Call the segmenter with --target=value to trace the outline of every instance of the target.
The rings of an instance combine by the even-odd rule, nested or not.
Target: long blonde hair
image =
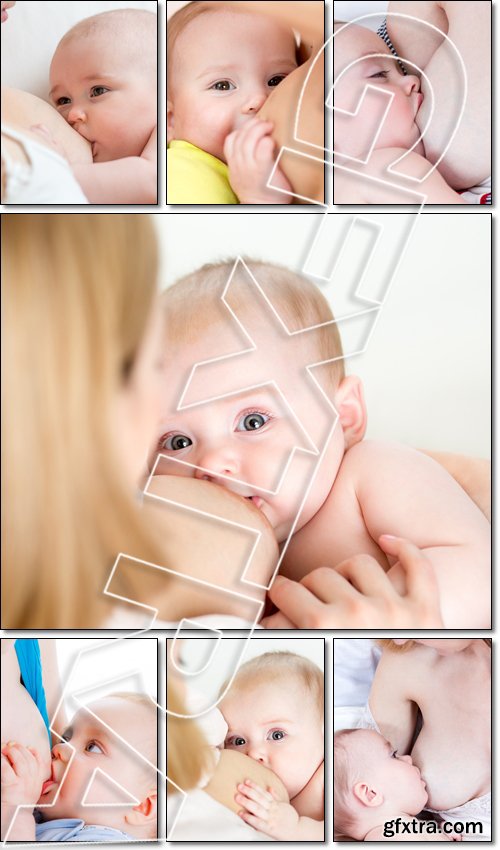
[[[3,289],[3,411],[2,626],[9,629],[86,628],[101,626],[108,609],[102,590],[119,551],[152,560],[162,557],[124,474],[117,446],[115,403],[120,388],[133,375],[135,362],[152,309],[157,283],[157,247],[150,216],[138,214],[4,214],[2,223]]]
[[[215,769],[215,758],[213,750],[208,744],[200,728],[195,721],[187,716],[187,711],[179,689],[167,676],[167,713],[167,733],[167,777],[170,781],[167,785],[167,795],[175,793],[177,787],[184,791],[194,788],[199,784],[203,776]]]

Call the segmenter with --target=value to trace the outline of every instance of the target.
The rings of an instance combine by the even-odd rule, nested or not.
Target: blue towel
[[[42,680],[42,672],[40,651],[39,644],[37,639],[19,639],[15,641],[15,647],[21,674],[22,683],[32,698],[38,709],[43,719],[46,726],[49,739],[50,747],[52,747],[49,719],[47,710],[45,693]]]

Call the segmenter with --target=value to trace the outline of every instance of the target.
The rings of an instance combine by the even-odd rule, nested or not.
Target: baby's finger
[[[266,629],[285,629],[296,628],[296,625],[283,614],[280,612],[278,612],[263,619],[259,622],[261,626]]]
[[[3,786],[10,785],[14,784],[17,780],[17,777],[6,756],[3,753],[1,756],[1,782]]]
[[[250,798],[259,801],[266,802],[270,804],[273,802],[273,797],[269,792],[251,780],[247,779],[244,783],[237,786],[239,791],[246,794]]]
[[[247,823],[255,829],[259,831],[266,832],[268,825],[266,821],[254,815],[247,811],[243,810],[238,813],[241,818]]]
[[[275,143],[271,136],[265,135],[264,137],[260,138],[255,147],[255,160],[261,165],[269,164],[269,174],[271,170],[271,166],[274,161],[274,155]]]
[[[249,124],[241,141],[241,155],[247,160],[255,158],[256,148],[257,145],[262,138],[270,133],[273,127],[272,123],[258,120],[254,123]]]
[[[234,798],[237,803],[250,813],[265,820],[267,819],[269,810],[269,803],[267,806],[260,802],[249,797],[246,792],[244,793],[237,793]]]
[[[325,607],[321,601],[302,584],[278,575],[267,594],[278,609],[298,628],[311,628],[326,627],[322,619]]]
[[[372,556],[363,554],[348,559],[335,567],[335,572],[346,579],[354,589],[366,597],[387,598],[393,598],[397,596],[396,592],[393,586],[383,568]]]

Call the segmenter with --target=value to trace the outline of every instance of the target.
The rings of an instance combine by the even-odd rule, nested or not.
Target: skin
[[[301,682],[282,679],[277,690],[276,681],[250,682],[242,689],[238,686],[228,693],[219,706],[228,725],[224,748],[237,750],[273,770],[284,783],[291,801],[301,792],[324,759],[324,746],[321,720],[318,715],[318,710],[310,693],[306,691]]]
[[[323,823],[299,815],[295,808],[295,800],[311,782],[311,778],[323,771],[324,748],[321,719],[311,695],[299,681],[281,680],[278,692],[275,682],[257,681],[253,680],[234,689],[223,700],[220,707],[228,726],[224,748],[243,753],[260,764],[270,768],[284,783],[292,804],[282,800],[271,785],[248,778],[238,784],[234,799],[240,808],[238,813],[246,823],[274,838],[285,840],[300,837],[305,840],[322,837]],[[321,800],[316,800],[316,808],[323,807],[323,787],[317,785]]]
[[[334,186],[334,203],[409,203],[394,187],[394,183],[424,195],[427,203],[463,203],[460,197],[445,181],[439,173],[434,172],[428,176],[430,165],[424,157],[424,145],[418,140],[425,125],[418,117],[426,99],[420,92],[420,79],[414,75],[405,76],[385,43],[375,34],[363,26],[350,25],[344,29],[338,27],[335,43],[334,60],[335,91],[334,134],[337,165],[348,168],[349,172],[336,168]],[[366,85],[374,85],[394,96],[389,111],[366,164],[375,134],[387,103],[373,93],[364,102],[358,115],[343,115],[338,109],[355,113]],[[411,151],[397,167],[398,173],[387,172],[388,166]],[[419,182],[402,180],[398,174],[416,178]],[[382,54],[362,58],[366,54]],[[363,60],[351,66],[358,59]]]
[[[34,769],[35,776],[40,778],[40,783],[49,778],[51,771],[50,746],[45,725],[39,711],[28,692],[20,681],[20,671],[13,639],[2,639],[1,644],[2,653],[1,676],[2,708],[1,716],[2,764],[2,839],[4,839],[14,813],[12,807],[27,800],[35,802],[39,795],[39,788],[29,788],[25,797],[19,800],[17,787],[11,785],[7,789],[6,783],[11,780],[10,759],[14,758]],[[64,717],[60,710],[54,718],[60,695],[59,679],[55,654],[55,642],[51,640],[39,640],[42,663],[44,688],[46,695],[48,714],[54,729],[59,730],[64,723]]]
[[[386,100],[378,97],[370,97],[357,118],[343,114],[337,110],[355,113],[366,85],[373,85],[393,95],[388,114],[375,144],[375,150],[390,147],[412,148],[416,144],[415,152],[423,153],[423,144],[419,141],[420,131],[415,120],[424,97],[420,93],[420,81],[416,75],[405,76],[388,48],[376,34],[361,26],[352,25],[344,29],[339,29],[335,38],[335,58],[334,62],[335,86],[335,101],[334,126],[335,150],[355,158],[364,159],[371,147]],[[367,58],[360,59],[366,54]]]
[[[404,822],[410,821],[423,807],[427,801],[427,790],[418,768],[414,765],[410,756],[399,755],[383,736],[371,730],[359,730],[343,743],[348,748],[350,769],[353,780],[351,791],[351,807],[356,822],[351,837],[361,840],[387,839],[383,834],[383,827],[386,822],[399,818]],[[407,840],[415,840],[415,836],[411,835]],[[398,841],[405,837],[397,835]],[[443,837],[437,840],[448,840]]]
[[[44,818],[50,820],[67,817],[75,817],[128,832],[136,837],[149,837],[156,827],[156,781],[154,769],[149,767],[142,759],[155,760],[155,742],[154,713],[142,705],[122,699],[107,697],[88,706],[99,719],[95,719],[82,708],[62,735],[67,743],[60,743],[52,748],[52,783],[45,787],[38,803],[43,808]],[[137,805],[129,804],[122,807],[102,806],[94,809],[91,804],[111,803],[113,791],[104,777],[96,776],[88,793],[88,805],[81,805],[92,774],[97,767],[142,802]],[[120,736],[134,748],[135,754],[115,736]],[[123,795],[116,789],[117,801],[122,801]],[[111,733],[103,724],[112,728]]]
[[[293,28],[300,36],[299,52],[303,63],[294,71],[272,92],[259,112],[258,117],[273,124],[273,138],[279,151],[283,146],[307,156],[298,156],[294,153],[284,153],[280,161],[284,173],[296,196],[293,203],[323,203],[325,175],[323,162],[324,132],[324,63],[322,55],[317,59],[325,41],[324,24],[324,4],[316,0],[295,0],[291,4],[276,0],[231,0],[231,7],[265,15],[280,23]],[[297,139],[295,131],[295,118],[299,101],[301,101],[301,111]],[[220,2],[214,1],[211,5],[220,9]],[[311,155],[320,159],[310,159]]]
[[[470,638],[430,639],[415,638],[410,649],[402,654],[385,648],[375,675],[369,700],[371,709],[382,733],[403,753],[410,753],[426,780],[430,807],[442,811],[458,806],[485,793],[490,789],[491,733],[490,703],[491,697],[491,650],[483,640]],[[413,743],[417,706],[422,715],[424,725]],[[398,645],[405,644],[408,639],[395,639]]]
[[[79,38],[75,37],[60,43],[51,62],[50,73],[50,97],[54,105],[67,122],[81,135],[91,143],[94,162],[106,162],[127,157],[140,157],[156,125],[156,90],[154,73],[136,63],[131,63],[129,50],[126,45],[109,38],[109,33],[98,35],[94,37]]]
[[[453,0],[438,2],[408,2],[389,2],[388,12],[406,14],[431,24],[449,37],[458,50],[465,64],[467,75],[468,94],[459,131],[439,165],[439,170],[449,185],[456,189],[462,189],[479,184],[491,174],[490,124],[491,120],[491,4],[483,0],[476,1],[474,5]],[[425,96],[423,105],[417,117],[417,124],[423,130],[430,115],[430,99],[427,92],[430,83],[436,100],[436,110],[434,119],[425,136],[426,157],[432,163],[436,162],[443,150],[456,121],[456,108],[460,106],[463,97],[461,75],[454,71],[457,62],[442,35],[415,22],[389,16],[387,24],[389,35],[399,54],[419,65],[429,78],[429,83],[422,77],[422,90]],[[472,28],[475,34],[474,40],[469,37]]]
[[[326,580],[324,564],[338,568],[363,553],[390,573],[392,599],[387,598],[385,578],[380,571],[372,577],[378,596],[385,593],[392,623],[394,613],[410,614],[397,598],[408,594],[412,583],[406,586],[406,561],[402,565],[392,553],[391,543],[380,544],[381,534],[413,541],[429,560],[436,573],[443,621],[447,627],[486,626],[489,621],[489,526],[483,515],[444,471],[425,456],[406,448],[362,440],[367,420],[360,381],[350,376],[342,381],[331,396],[340,418],[301,512],[283,562],[284,575],[299,581],[323,566],[323,574],[313,573],[312,594],[321,583],[334,600],[335,575]],[[217,322],[199,339],[180,348],[178,356],[167,365],[164,414],[156,448],[172,459],[161,467],[162,472],[210,480],[253,501],[271,523],[279,542],[285,541],[294,523],[307,479],[296,455],[279,490],[277,485],[299,435],[290,431],[290,417],[269,390],[244,393],[177,411],[177,403],[193,364],[235,349],[229,329]],[[308,383],[297,379],[299,363],[317,360],[309,349],[291,352],[261,314],[258,323],[253,316],[245,317],[245,326],[257,346],[245,366],[245,378],[250,387],[274,380],[308,433],[318,446],[325,440],[328,413],[313,400]],[[203,398],[217,397],[221,386],[229,393],[241,386],[240,368],[230,358],[203,372]],[[427,610],[420,622],[441,623],[439,613],[427,603]],[[350,590],[352,614],[357,615],[357,601]],[[316,621],[317,612],[313,603],[306,610]],[[271,596],[281,609],[283,601],[271,591]],[[473,574],[470,569],[471,559],[478,565]],[[427,569],[423,577],[433,584]],[[445,516],[439,506],[448,504]],[[329,602],[321,590],[320,601]],[[382,622],[388,611],[381,608]],[[457,593],[458,585],[468,593]]]
[[[265,188],[274,160],[274,144],[270,136],[272,125],[257,121],[255,117],[274,88],[297,67],[295,42],[292,30],[260,15],[235,14],[225,8],[195,18],[186,26],[175,43],[169,77],[169,103],[167,112],[168,140],[180,139],[195,145],[228,164],[231,184],[241,203],[273,202],[276,194]],[[289,189],[289,183],[279,173],[279,185]],[[284,203],[281,196],[276,202]]]

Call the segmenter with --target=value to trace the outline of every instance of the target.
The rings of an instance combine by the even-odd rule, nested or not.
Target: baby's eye
[[[388,78],[389,74],[389,71],[385,70],[384,71],[380,71],[374,74],[370,75],[370,78]]]
[[[62,106],[67,105],[71,102],[69,97],[61,97],[56,100],[56,106]]]
[[[192,440],[185,435],[178,433],[162,438],[159,443],[159,449],[165,449],[171,451],[178,451],[186,448],[192,445]]]
[[[90,752],[103,754],[104,752],[100,745],[98,744],[94,741],[89,741],[85,748],[85,752]]]
[[[274,741],[279,741],[285,738],[286,734],[283,730],[274,730],[269,733],[269,738]]]
[[[258,412],[251,412],[241,417],[236,426],[236,431],[255,431],[260,429],[272,418],[266,414]]]
[[[214,83],[210,88],[210,89],[218,91],[228,91],[232,90],[236,88],[233,83],[227,80],[222,80]]]
[[[105,93],[110,91],[107,87],[103,86],[93,86],[91,89],[90,96],[93,97],[98,97]]]
[[[392,752],[391,757],[394,758],[398,758],[398,751],[396,750]]]
[[[246,742],[246,740],[241,736],[232,736],[227,739],[226,738],[225,745],[228,746],[233,746],[238,747],[243,746]]]
[[[267,85],[270,87],[275,87],[277,86],[285,79],[286,75],[282,74],[281,74],[273,76],[268,82]]]

